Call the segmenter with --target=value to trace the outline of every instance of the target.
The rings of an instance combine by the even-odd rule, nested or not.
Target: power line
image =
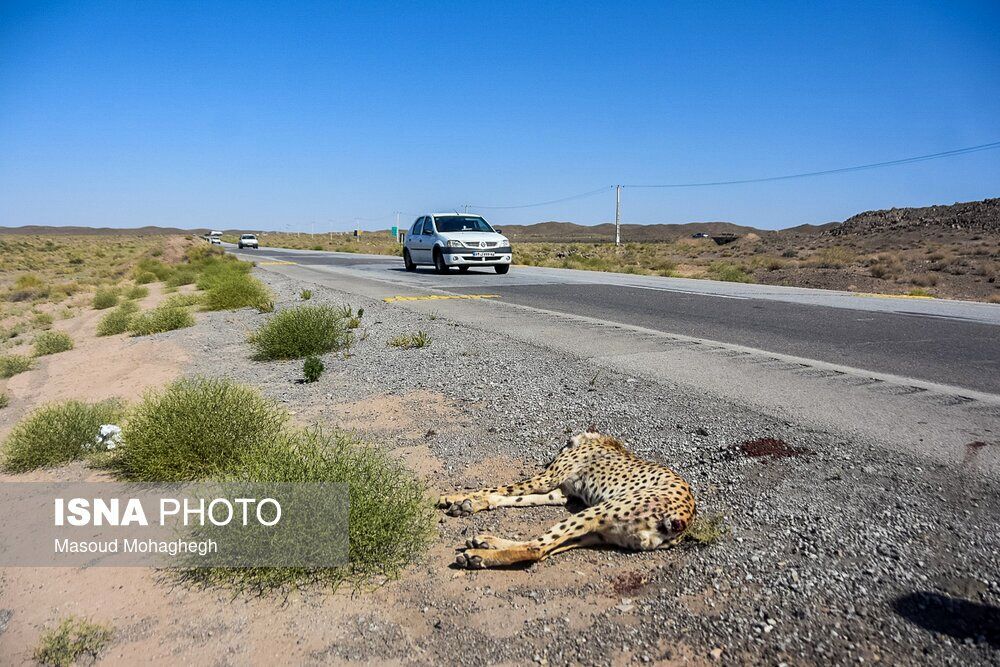
[[[621,187],[632,188],[681,188],[718,186],[757,183],[819,176],[851,172],[912,163],[957,156],[993,149],[1000,147],[1000,141],[986,144],[936,153],[882,162],[818,171],[779,176],[725,181],[685,183],[625,185]]]
[[[500,206],[490,206],[470,204],[464,206],[475,209],[492,209],[496,210],[503,209],[518,209],[535,207],[549,205],[592,196],[609,190],[615,186],[608,185],[597,189],[586,192],[557,199],[546,201],[527,204]]]

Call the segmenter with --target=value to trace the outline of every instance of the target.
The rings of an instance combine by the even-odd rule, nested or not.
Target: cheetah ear
[[[678,534],[683,532],[688,528],[688,523],[684,519],[674,518],[669,521],[669,525],[665,525],[668,523],[665,519],[664,521],[665,526],[673,533]]]
[[[588,433],[597,433],[598,431],[597,427],[595,423],[591,423],[586,429],[587,434]]]

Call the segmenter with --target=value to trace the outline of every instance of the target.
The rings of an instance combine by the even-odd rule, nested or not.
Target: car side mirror
[[[499,234],[503,234],[502,229],[498,228],[494,228],[494,231]]]

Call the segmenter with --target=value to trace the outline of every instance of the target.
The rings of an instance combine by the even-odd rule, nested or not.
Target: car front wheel
[[[449,269],[448,265],[445,262],[443,255],[439,249],[434,249],[434,263],[435,269],[437,273],[442,274],[447,273]]]
[[[413,262],[410,255],[408,249],[404,249],[403,258],[405,271],[412,272],[416,270],[416,266]]]
[[[504,274],[508,273],[510,266],[509,264],[498,264],[494,267],[497,274]]]

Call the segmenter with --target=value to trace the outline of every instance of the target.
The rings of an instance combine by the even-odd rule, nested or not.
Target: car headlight
[[[464,245],[461,241],[455,240],[448,240],[447,242],[447,246],[457,248],[464,247]]]

